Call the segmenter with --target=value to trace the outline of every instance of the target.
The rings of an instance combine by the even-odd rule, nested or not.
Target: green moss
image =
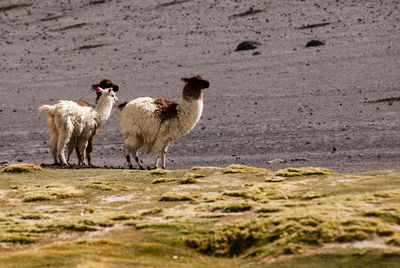
[[[266,177],[265,182],[274,183],[281,182],[285,180],[285,178],[283,177],[269,177],[271,178],[267,178]]]
[[[239,169],[228,169],[226,170],[225,171],[224,169],[223,174],[234,174],[241,173],[245,173],[246,171]]]
[[[56,198],[49,193],[47,192],[37,192],[35,193],[29,193],[24,196],[22,200],[24,201],[22,202],[29,202],[44,201],[53,199]]]
[[[248,211],[252,209],[252,205],[248,203],[229,203],[222,206],[217,206],[211,209],[213,210],[210,211],[222,210],[220,211],[227,212],[239,212]]]
[[[237,171],[235,172],[238,173],[246,172],[250,173],[256,173],[259,175],[263,175],[271,173],[271,171],[267,169],[263,168],[259,168],[251,167],[243,165],[232,165],[228,166],[226,171],[229,172],[229,170]],[[235,173],[234,171],[233,173]]]
[[[206,175],[197,173],[186,173],[184,177],[185,178],[196,178],[194,179],[198,178],[202,178],[207,176]]]
[[[153,209],[147,210],[141,213],[141,216],[145,216],[154,215],[160,214],[163,210],[162,208],[155,208]]]
[[[394,212],[380,211],[369,211],[364,213],[364,216],[371,217],[378,217],[387,222],[391,223],[400,224],[400,216],[399,214]]]
[[[289,193],[285,194],[282,194],[279,190],[278,186],[275,184],[265,184],[264,186],[260,186],[258,187],[268,199],[273,200],[288,199],[293,197],[293,195]]]
[[[275,171],[275,176],[288,177],[304,176],[317,175],[328,175],[332,173],[333,171],[329,169],[321,168],[310,167],[306,167],[304,168],[288,168],[280,170],[276,172]]]
[[[121,221],[132,220],[132,219],[136,220],[140,220],[143,218],[140,216],[134,215],[120,214],[122,215],[118,215],[111,218],[111,220],[116,221]]]
[[[323,195],[320,193],[312,192],[308,192],[304,194],[301,197],[301,199],[306,200],[310,200],[318,198],[321,198]]]
[[[45,218],[47,218],[42,215],[38,214],[23,214],[25,215],[21,215],[20,219],[27,220],[40,220]]]
[[[14,164],[6,167],[3,172],[10,173],[25,173],[35,171],[42,170],[42,167],[38,165],[32,164]]]
[[[161,201],[192,201],[200,197],[201,196],[199,194],[189,193],[187,193],[169,192],[165,194],[158,200]]]
[[[10,243],[25,244],[29,244],[34,243],[38,241],[38,237],[34,235],[29,234],[27,235],[17,235],[11,234],[13,235],[7,234],[9,235],[0,235],[0,243]]]
[[[30,164],[17,164],[13,165],[10,165],[5,168],[3,172],[10,173],[24,173],[31,172],[37,170],[42,170],[42,167],[38,165]]]
[[[157,184],[171,182],[178,180],[175,178],[159,178],[154,180],[153,179],[152,184]]]
[[[325,243],[340,242],[349,242],[368,239],[371,235],[378,234],[382,230],[379,224],[371,221],[359,220],[352,220],[339,222],[335,219],[312,216],[306,216],[302,217],[292,217],[280,219],[252,221],[246,223],[230,224],[223,227],[218,227],[206,234],[190,236],[185,239],[186,245],[206,254],[221,256],[229,256],[240,255],[252,247],[257,247],[264,246],[265,251],[271,253],[294,253],[305,245],[321,245]]]
[[[259,200],[266,196],[262,194],[264,193],[259,189],[260,188],[255,187],[242,191],[226,191],[222,194],[224,195],[234,197],[240,197],[245,199],[258,200]]]
[[[163,169],[155,169],[157,170],[153,170],[149,172],[151,175],[163,175],[167,174],[167,171]]]
[[[113,189],[110,185],[109,187],[109,183],[105,182],[98,181],[94,181],[86,185],[87,189],[88,188],[100,190],[109,191],[113,190]]]
[[[49,189],[51,190],[32,192],[27,193],[22,197],[23,202],[32,202],[49,200],[56,199],[62,199],[77,196],[80,192],[73,189]]]
[[[97,229],[97,228],[85,224],[75,223],[71,223],[65,222],[67,223],[61,223],[54,225],[49,226],[49,229],[54,230],[64,230],[81,232],[92,231],[96,231]]]
[[[272,207],[262,207],[255,210],[256,213],[271,213],[280,212],[281,210],[280,208]]]
[[[107,239],[103,238],[101,239],[83,239],[76,241],[76,244],[81,244],[94,245],[98,245],[105,246],[103,245],[111,246],[118,245],[122,245],[122,243],[111,239]]]
[[[197,183],[197,180],[195,178],[191,177],[187,177],[182,179],[178,182],[181,184],[193,184]]]
[[[388,241],[387,240],[387,244],[393,246],[400,247],[400,234],[398,235],[397,235]]]

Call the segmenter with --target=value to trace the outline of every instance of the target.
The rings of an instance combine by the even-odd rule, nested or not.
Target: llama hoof
[[[148,165],[147,170],[154,170],[158,168],[155,166],[149,166]]]

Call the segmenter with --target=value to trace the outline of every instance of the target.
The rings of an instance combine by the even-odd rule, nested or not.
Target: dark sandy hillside
[[[120,86],[119,101],[129,100],[140,96],[161,97],[179,101],[182,87],[180,77],[198,73],[211,82],[211,87],[205,91],[205,104],[202,118],[193,131],[170,146],[167,167],[173,169],[203,165],[224,166],[235,163],[276,169],[289,166],[322,166],[339,171],[356,171],[397,168],[400,154],[399,119],[400,103],[395,101],[365,103],[365,101],[400,97],[400,1],[387,1],[311,1],[229,1],[189,1],[70,0],[62,1],[40,0],[1,0],[0,8],[0,162],[4,164],[19,162],[52,163],[49,151],[49,137],[45,117],[37,112],[38,105],[55,103],[59,99],[82,99],[93,103],[95,98],[89,91],[90,85],[102,78],[109,77]],[[114,113],[97,136],[93,160],[96,165],[121,166],[125,164],[122,154],[122,140],[117,119]],[[236,46],[244,40],[257,40],[261,45],[255,50],[235,52]],[[326,45],[305,48],[310,40],[320,40]]]

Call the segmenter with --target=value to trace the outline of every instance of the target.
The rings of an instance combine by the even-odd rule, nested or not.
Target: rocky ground
[[[400,94],[400,22],[400,1],[319,1],[315,0],[297,1],[227,1],[74,0],[68,1],[32,0],[2,0],[0,6],[0,165],[21,162],[50,163],[49,138],[45,117],[37,112],[37,108],[43,104],[53,104],[60,99],[82,99],[93,103],[96,97],[89,91],[90,85],[105,77],[111,78],[120,88],[118,95],[120,102],[142,96],[161,97],[179,101],[182,88],[180,77],[198,73],[211,82],[211,87],[205,91],[203,116],[192,132],[170,145],[166,168],[177,169],[203,165],[224,166],[234,163],[264,167],[274,170],[289,166],[322,166],[343,172],[398,168],[400,152],[399,119],[400,103],[396,101]],[[95,165],[119,167],[125,165],[122,153],[123,140],[120,134],[118,121],[114,112],[96,138],[93,160]],[[261,44],[255,50],[235,51],[238,43],[253,39]],[[323,46],[305,47],[310,40],[323,41]],[[365,101],[384,100],[370,103]]]

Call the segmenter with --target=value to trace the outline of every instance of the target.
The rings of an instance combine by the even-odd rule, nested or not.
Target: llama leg
[[[138,154],[138,149],[136,148],[131,150],[132,154],[133,157],[134,155],[134,158],[140,170],[144,170],[144,168],[142,164],[142,161],[139,159]]]
[[[157,153],[155,161],[154,166],[150,166],[147,168],[148,170],[157,169],[158,167],[159,160],[159,156]]]
[[[73,130],[73,126],[72,123],[68,117],[65,123],[64,128],[60,129],[62,131],[59,131],[57,147],[58,154],[61,164],[68,166],[68,164],[66,161],[64,153],[65,152],[65,148],[70,139],[72,135]]]
[[[169,143],[165,144],[161,152],[161,161],[162,169],[165,169],[165,157],[169,144],[167,144]]]
[[[129,168],[132,169],[133,169],[133,167],[130,156],[130,149],[128,145],[126,144],[125,143],[123,148],[125,157],[128,163]]]
[[[70,138],[70,140],[67,145],[67,162],[69,165],[70,161],[70,158],[72,153],[76,146],[76,139],[74,138]],[[78,155],[78,150],[77,153]]]
[[[93,147],[94,145],[95,135],[97,134],[98,130],[98,128],[96,128],[93,133],[93,135],[89,138],[87,147],[86,148],[86,155],[89,167],[90,166],[92,166],[91,160],[92,158]]]
[[[66,161],[64,153],[65,151],[66,144],[67,144],[70,137],[71,136],[67,134],[69,133],[60,133],[58,137],[58,141],[57,146],[58,154],[61,164],[68,166],[68,164]]]
[[[55,132],[51,133],[50,136],[50,150],[54,160],[54,164],[59,164],[59,162],[57,158],[57,151],[58,135],[58,131],[56,128]]]
[[[57,127],[56,127],[54,122],[53,117],[49,118],[47,123],[48,123],[50,135],[50,150],[54,160],[54,164],[59,164],[57,157],[57,147],[58,137],[59,133]]]
[[[77,143],[77,147],[79,148],[78,165],[79,166],[83,166],[85,165],[84,158],[84,154],[86,150],[88,143],[88,138],[84,137],[79,137]]]

